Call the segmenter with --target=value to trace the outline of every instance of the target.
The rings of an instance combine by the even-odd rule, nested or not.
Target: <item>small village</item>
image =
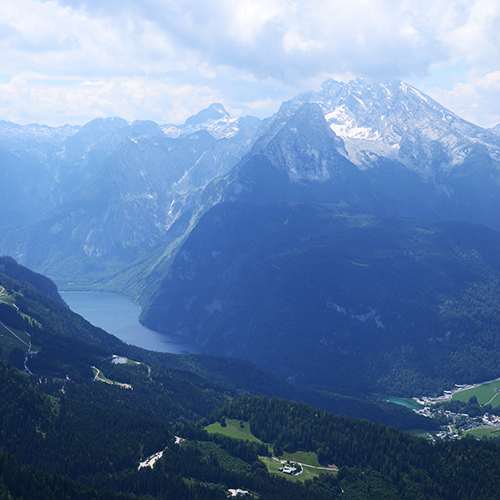
[[[436,433],[426,433],[426,437],[433,442],[437,440],[452,440],[461,438],[465,436],[467,432],[477,428],[491,428],[500,430],[500,417],[493,415],[487,413],[481,416],[473,417],[466,413],[455,413],[449,410],[444,410],[440,408],[427,407],[421,410],[415,412],[430,418],[438,418],[441,420],[447,419],[447,423],[441,426],[441,430]]]
[[[500,417],[491,413],[484,411],[485,407],[491,408],[491,404],[496,398],[500,391],[497,387],[489,388],[492,394],[491,398],[482,404],[479,404],[475,395],[471,396],[469,403],[475,405],[474,410],[469,413],[465,411],[459,412],[448,409],[440,403],[451,402],[454,394],[459,392],[472,390],[488,386],[495,385],[500,380],[493,380],[482,384],[466,385],[461,385],[452,391],[445,391],[443,396],[433,398],[429,397],[413,398],[417,402],[425,407],[415,410],[415,412],[425,417],[437,419],[441,422],[441,430],[436,433],[425,433],[426,437],[431,441],[442,440],[456,440],[468,435],[478,438],[469,432],[478,429],[489,431],[483,434],[487,435],[497,430],[500,434]]]

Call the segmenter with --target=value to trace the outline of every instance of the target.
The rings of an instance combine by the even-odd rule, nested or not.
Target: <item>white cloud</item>
[[[445,90],[437,88],[431,89],[427,91],[432,97],[445,106],[451,109],[461,117],[481,126],[486,127],[491,127],[500,123],[500,107],[496,104],[500,102],[500,71],[493,71],[481,77],[470,76],[466,81],[457,83],[453,86],[451,90]]]
[[[500,5],[493,0],[282,0],[119,0],[64,0],[43,2],[39,0],[0,0],[2,15],[0,34],[2,96],[0,100],[3,116],[18,116],[19,120],[55,122],[61,119],[80,122],[90,117],[114,114],[155,119],[185,120],[183,113],[195,113],[213,97],[236,110],[258,109],[262,103],[275,103],[292,96],[320,78],[337,74],[350,74],[363,77],[417,79],[430,73],[436,65],[454,65],[464,60],[472,69],[469,85],[478,84],[500,67]],[[456,88],[457,100],[443,93],[450,103],[475,94],[486,99],[491,93],[480,89],[467,91]],[[24,76],[32,71],[44,76],[36,81]],[[183,89],[193,94],[191,105]],[[83,80],[94,83],[85,87]]]
[[[186,117],[205,107],[210,103],[222,100],[211,88],[188,86],[173,86],[159,82],[145,79],[116,78],[104,81],[60,82],[51,83],[43,79],[29,79],[30,75],[22,75],[5,84],[0,83],[0,117],[18,123],[37,122],[55,126],[63,123],[82,124],[96,117],[119,116],[129,119],[151,119],[161,124],[183,122]]]
[[[443,37],[447,40],[453,53],[464,59],[470,64],[479,66],[483,68],[487,68],[500,63],[500,3],[490,0],[478,0],[466,3],[470,5],[467,11],[467,15],[462,14],[460,21],[457,21]]]

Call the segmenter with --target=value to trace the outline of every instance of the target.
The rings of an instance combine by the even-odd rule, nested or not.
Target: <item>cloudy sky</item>
[[[26,0],[0,0],[0,118],[22,124],[37,122],[54,126],[66,123],[82,124],[96,117],[119,116],[128,119],[150,119],[160,123],[183,123],[186,118],[214,102],[221,102],[233,116],[251,114],[262,118],[273,114],[282,102],[305,90],[317,90],[324,79],[331,77],[344,81],[357,77],[375,80],[402,79],[430,95],[461,116],[481,126],[491,126],[500,122],[500,2],[495,0]]]

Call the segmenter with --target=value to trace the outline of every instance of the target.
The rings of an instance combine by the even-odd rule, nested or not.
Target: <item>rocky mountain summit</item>
[[[44,160],[50,168],[25,160],[6,150],[11,166],[3,188],[8,196],[9,179],[21,178],[13,172],[36,172],[36,183],[31,191],[25,185],[16,184],[12,204],[20,215],[4,221],[4,237],[0,250],[39,271],[68,281],[75,272],[91,280],[106,281],[132,268],[140,280],[148,280],[150,270],[162,263],[157,279],[168,269],[169,263],[201,216],[221,201],[253,203],[297,202],[304,203],[327,203],[350,213],[365,213],[438,220],[462,220],[500,229],[500,167],[500,136],[469,123],[404,82],[369,83],[358,79],[345,84],[328,79],[318,92],[304,93],[283,104],[276,114],[263,122],[253,117],[234,118],[218,103],[187,119],[183,125],[160,125],[146,121],[129,122],[120,118],[97,119],[78,129],[61,129]]]
[[[343,139],[351,161],[362,168],[370,167],[380,158],[396,161],[417,172],[424,178],[433,179],[440,174],[445,174],[462,164],[475,152],[481,151],[496,161],[500,159],[500,140],[492,131],[483,129],[464,120],[415,88],[401,81],[372,83],[357,79],[346,84],[332,80],[325,81],[319,91],[300,95],[282,107],[281,113],[289,114],[306,102],[315,102],[319,104],[331,129]]]
[[[211,135],[217,139],[227,138],[228,139],[232,137],[240,131],[247,133],[251,131],[255,131],[260,124],[260,120],[255,117],[249,116],[237,118],[232,118],[222,105],[218,103],[214,103],[207,108],[188,118],[183,125],[165,125],[161,128],[168,137],[175,138],[202,130],[207,130]]]
[[[38,210],[23,229],[10,224],[0,245],[1,252],[73,289],[103,289],[124,292],[143,305],[142,320],[155,330],[189,335],[207,352],[251,359],[280,377],[310,383],[341,381],[348,390],[372,385],[370,389],[398,393],[405,387],[433,389],[458,380],[456,372],[471,380],[492,376],[498,370],[488,348],[497,349],[495,300],[498,296],[500,208],[500,136],[469,123],[403,82],[368,83],[358,79],[346,84],[328,80],[318,92],[305,93],[283,104],[274,116],[262,122],[252,118],[233,119],[220,104],[214,104],[177,126],[161,126],[152,122],[110,118],[94,120],[51,144],[45,157],[51,169],[18,157],[12,148],[4,151],[5,179],[17,179],[17,199]],[[26,190],[19,173],[31,169],[38,173],[37,190]]]
[[[346,84],[330,80],[324,83],[320,91],[301,95],[283,104],[278,112],[267,123],[267,128],[255,143],[251,151],[229,175],[225,200],[250,202],[254,200],[303,201],[311,200],[335,203],[358,210],[408,217],[435,219],[455,219],[478,223],[500,230],[500,220],[496,214],[500,213],[499,167],[500,143],[498,135],[467,122],[415,89],[402,82],[374,84],[356,80]],[[278,171],[287,172],[287,180],[277,181]],[[310,193],[306,197],[297,195],[305,189]],[[276,169],[263,168],[266,161]],[[326,147],[332,150],[325,157]]]

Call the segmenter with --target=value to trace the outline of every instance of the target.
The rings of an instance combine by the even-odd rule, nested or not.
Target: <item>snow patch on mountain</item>
[[[255,122],[255,130],[260,122],[260,120],[254,117],[236,118],[232,118],[221,104],[213,104],[204,110],[186,120],[185,124],[181,125],[177,125],[167,124],[160,127],[168,138],[176,138],[194,133],[200,130],[206,130],[216,139],[231,138],[237,134],[243,127],[247,126],[249,121]]]
[[[75,126],[67,125],[56,127],[51,127],[44,125],[35,124],[21,125],[6,121],[0,119],[0,142],[9,143],[14,146],[19,144],[28,142],[37,143],[43,142],[44,143],[59,144],[69,137],[73,136],[80,130],[81,126]]]
[[[300,95],[283,105],[275,120],[283,121],[284,115],[291,114],[306,102],[319,104],[332,131],[343,140],[349,159],[361,169],[370,168],[381,157],[396,161],[427,179],[434,179],[440,175],[447,175],[452,170],[463,163],[478,146],[484,146],[490,157],[500,161],[500,127],[494,130],[485,130],[462,119],[420,91],[401,81],[372,83],[359,79],[344,83],[330,79],[323,83],[319,92],[312,92]]]
[[[231,138],[240,130],[238,125],[239,119],[228,118],[224,118],[216,121],[210,120],[207,122],[199,124],[175,126],[176,125],[163,125],[161,128],[167,137],[176,138],[194,133],[200,130],[207,130],[215,139]]]
[[[369,320],[373,320],[377,328],[385,329],[385,327],[381,320],[380,314],[378,314],[378,310],[375,308],[369,308],[368,312],[361,314],[355,314],[350,308],[348,309],[335,303],[334,301],[328,300],[325,306],[329,309],[332,309],[339,313],[349,317],[354,320],[365,323]]]
[[[167,137],[175,139],[182,135],[182,130],[178,127],[174,125],[166,124],[168,125],[165,125],[159,126]]]
[[[339,136],[343,138],[349,138],[373,140],[378,140],[381,134],[377,131],[367,127],[359,127],[355,118],[350,114],[345,105],[342,105],[331,112],[326,114],[325,117],[331,129]]]

